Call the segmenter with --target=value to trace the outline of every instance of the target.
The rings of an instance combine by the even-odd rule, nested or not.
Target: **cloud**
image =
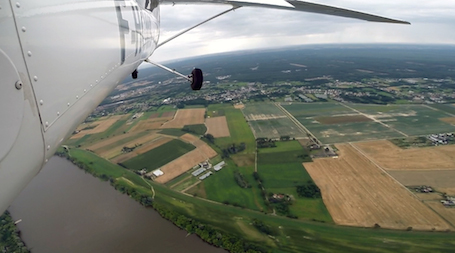
[[[366,22],[358,20],[308,13],[245,7],[225,15],[195,29],[158,49],[153,56],[154,60],[161,61],[198,55],[247,49],[279,47],[292,45],[330,43],[410,43],[433,44],[455,44],[455,14],[455,1],[439,0],[428,1],[418,0],[374,0],[370,1],[358,0],[325,0],[318,3],[360,11],[392,18],[410,21],[412,25],[401,25]],[[169,37],[178,32],[229,8],[231,6],[193,5],[161,5],[161,40]]]

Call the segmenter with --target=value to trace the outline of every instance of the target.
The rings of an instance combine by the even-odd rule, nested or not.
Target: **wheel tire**
[[[203,80],[203,74],[201,69],[195,68],[192,72],[192,81],[191,86],[192,90],[200,90],[202,86]]]

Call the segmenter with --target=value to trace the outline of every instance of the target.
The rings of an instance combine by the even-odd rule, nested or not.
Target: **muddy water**
[[[208,245],[194,235],[188,236],[186,232],[179,229],[161,217],[154,210],[145,208],[127,196],[118,192],[106,182],[101,181],[73,165],[65,159],[58,157],[53,157],[43,169],[16,199],[9,209],[14,219],[22,219],[18,226],[22,233],[22,238],[26,244],[35,253],[43,252],[47,253],[58,252],[169,252],[209,252],[220,253],[225,251]]]

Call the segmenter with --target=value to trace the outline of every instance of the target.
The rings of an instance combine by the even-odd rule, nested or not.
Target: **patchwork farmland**
[[[251,128],[256,138],[279,138],[282,136],[288,136],[292,137],[297,138],[305,137],[307,135],[293,123],[275,104],[269,103],[263,103],[259,104],[246,104],[243,110],[243,113]]]
[[[352,104],[326,103],[314,103],[310,104],[296,103],[290,104],[282,104],[282,106],[323,143],[340,143],[369,140],[394,138],[403,137],[411,135],[421,135],[444,132],[451,132],[455,131],[455,126],[447,123],[448,113],[429,107],[422,105],[374,105]]]
[[[333,219],[337,224],[353,226],[373,227],[376,223],[383,228],[398,229],[407,229],[411,227],[418,230],[436,230],[443,231],[453,228],[411,193],[361,154],[352,146],[348,144],[338,144],[339,154],[339,159],[328,158],[318,159],[311,163],[304,164],[309,173],[321,190],[324,201]]]
[[[113,115],[115,116],[106,117],[105,119],[101,119],[95,122],[85,124],[81,124],[77,129],[78,133],[72,136],[71,135],[71,139],[76,139],[84,137],[85,135],[92,134],[100,133],[105,131],[120,119],[124,117],[124,115]]]
[[[198,108],[196,109],[182,109],[178,110],[174,116],[173,120],[167,122],[160,127],[162,128],[182,128],[186,125],[204,124],[205,119],[204,116],[205,112],[205,108]]]

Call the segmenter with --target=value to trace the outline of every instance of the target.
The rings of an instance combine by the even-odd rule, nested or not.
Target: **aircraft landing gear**
[[[203,74],[201,69],[196,68],[192,71],[191,80],[192,78],[191,87],[194,90],[200,90],[202,86],[203,82]]]
[[[200,90],[202,86],[203,82],[203,74],[201,69],[195,68],[189,76],[186,76],[176,71],[158,63],[153,62],[148,59],[144,60],[149,63],[165,70],[181,77],[184,78],[190,82],[192,90]]]

